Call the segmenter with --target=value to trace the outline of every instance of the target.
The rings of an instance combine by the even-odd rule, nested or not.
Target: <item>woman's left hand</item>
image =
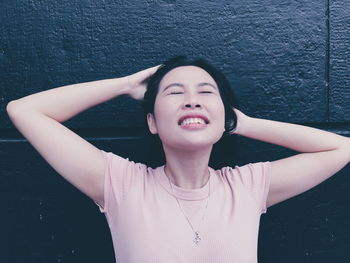
[[[236,128],[230,133],[233,134],[241,134],[242,130],[243,127],[249,117],[250,116],[248,116],[239,110],[235,108],[232,108],[235,113],[237,117],[237,123]]]

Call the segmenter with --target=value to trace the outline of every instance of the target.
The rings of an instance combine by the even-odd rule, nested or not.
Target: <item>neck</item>
[[[209,177],[209,169],[208,165],[211,151],[212,147],[207,148],[195,151],[180,151],[176,149],[170,149],[164,146],[164,150],[166,158],[165,173],[172,183],[179,187],[189,189],[195,189],[203,187],[208,181]]]

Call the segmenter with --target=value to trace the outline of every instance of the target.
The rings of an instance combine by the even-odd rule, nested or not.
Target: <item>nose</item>
[[[200,101],[200,98],[196,92],[192,92],[190,91],[186,93],[186,96],[184,96],[183,107],[185,109],[201,109],[202,107],[202,105]]]
[[[201,105],[198,103],[187,103],[183,106],[185,106],[185,108],[201,108]]]

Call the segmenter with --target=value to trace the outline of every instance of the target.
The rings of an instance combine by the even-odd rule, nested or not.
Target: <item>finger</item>
[[[161,64],[150,68],[146,70],[148,74],[149,73],[151,75],[152,75],[163,65]]]
[[[153,67],[152,67],[142,71],[143,81],[144,82],[146,81],[147,82],[158,69],[158,68],[162,66],[163,65],[158,65]]]

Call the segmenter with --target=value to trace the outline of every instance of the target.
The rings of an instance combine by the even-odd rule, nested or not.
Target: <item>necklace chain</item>
[[[173,196],[176,200],[178,204],[181,211],[185,217],[195,235],[193,242],[197,245],[199,245],[199,244],[202,239],[199,233],[199,231],[194,229],[193,225],[183,209],[177,197],[175,196],[172,184],[169,177],[167,176],[170,186],[172,190],[172,194]],[[205,210],[202,217],[202,222],[204,221],[208,205],[210,196],[210,179],[211,175],[209,171],[209,180],[208,178],[209,184],[209,188],[206,205],[204,210]]]

